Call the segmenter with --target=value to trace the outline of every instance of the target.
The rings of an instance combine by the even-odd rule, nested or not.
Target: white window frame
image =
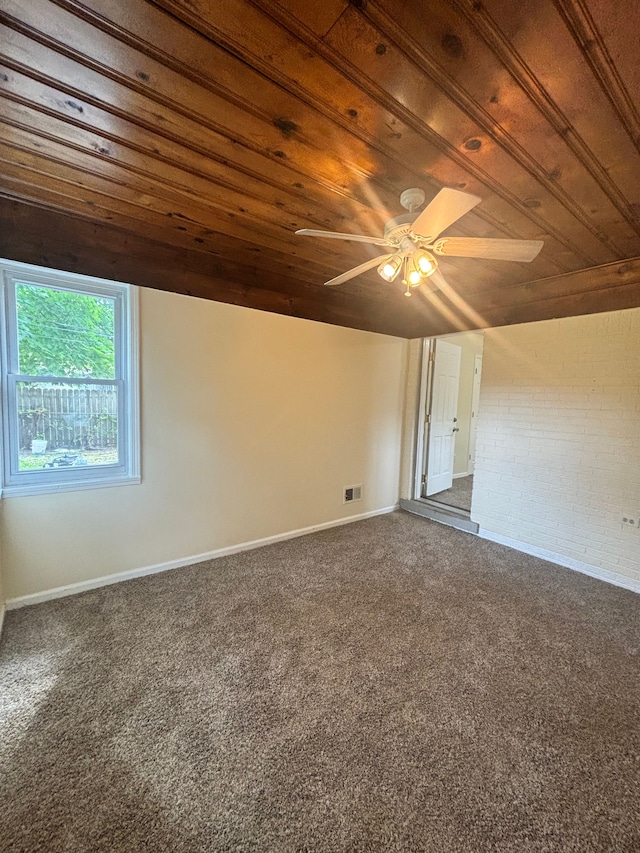
[[[0,351],[2,414],[2,496],[8,497],[117,486],[140,483],[138,289],[133,285],[54,270],[38,266],[0,259],[0,313],[2,344]],[[17,319],[15,288],[17,283],[30,284],[115,299],[115,379],[111,380],[32,376],[19,373]],[[19,471],[19,441],[16,386],[19,381],[44,381],[93,386],[103,384],[118,387],[118,464],[27,470]]]

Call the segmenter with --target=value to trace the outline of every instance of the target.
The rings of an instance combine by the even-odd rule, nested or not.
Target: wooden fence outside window
[[[43,439],[47,441],[47,450],[67,449],[82,450],[96,450],[117,447],[117,389],[110,386],[86,386],[74,385],[68,386],[20,383],[17,389],[20,451],[30,451],[33,440]]]

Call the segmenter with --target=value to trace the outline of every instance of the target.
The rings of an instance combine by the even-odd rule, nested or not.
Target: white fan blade
[[[413,223],[411,227],[412,233],[429,240],[433,240],[448,227],[482,201],[482,198],[450,188],[443,188]]]
[[[325,285],[328,286],[338,285],[379,265],[394,256],[391,254],[376,257],[326,282]]]
[[[544,242],[537,240],[467,238],[443,238],[434,245],[433,250],[437,255],[456,257],[465,257],[530,262],[537,256]]]
[[[360,235],[354,235],[346,233],[324,231],[308,229],[300,229],[295,232],[296,235],[319,237],[348,240],[359,242],[363,242],[381,246],[386,246],[391,245],[383,238],[379,238]]]

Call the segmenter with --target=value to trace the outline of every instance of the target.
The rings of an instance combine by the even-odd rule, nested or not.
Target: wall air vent
[[[362,500],[362,484],[358,485],[350,486],[344,488],[344,492],[343,501],[345,503]]]

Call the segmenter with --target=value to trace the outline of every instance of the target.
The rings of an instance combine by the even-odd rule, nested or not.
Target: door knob
[[[452,431],[454,432],[458,432],[459,430],[459,428],[458,427],[454,427]]]

